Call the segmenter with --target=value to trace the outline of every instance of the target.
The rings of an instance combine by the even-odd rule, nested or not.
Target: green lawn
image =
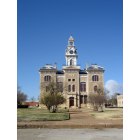
[[[17,109],[17,121],[43,121],[52,120],[50,121],[55,120],[66,120],[70,119],[69,115],[70,114],[66,112],[60,113],[50,113],[47,109],[33,108],[29,108],[25,109]]]
[[[96,111],[90,114],[95,118],[98,119],[123,119],[123,109],[121,108],[105,108],[105,111],[103,112],[96,112]]]

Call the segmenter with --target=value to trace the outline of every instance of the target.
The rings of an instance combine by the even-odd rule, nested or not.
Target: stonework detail
[[[68,41],[68,44],[67,48],[65,52],[66,65],[62,67],[62,70],[58,70],[56,66],[57,65],[51,65],[47,64],[39,70],[40,76],[40,97],[42,97],[44,92],[45,92],[45,89],[49,82],[61,82],[63,86],[63,94],[66,99],[66,103],[61,106],[69,108],[72,107],[77,108],[84,107],[88,107],[88,106],[87,102],[89,93],[93,93],[94,95],[94,88],[95,86],[99,87],[103,89],[104,87],[104,81],[103,76],[104,72],[104,68],[95,64],[88,66],[86,66],[86,68],[82,70],[77,64],[78,55],[77,50],[74,44],[74,39],[71,35]],[[95,82],[93,79],[93,76],[95,75],[99,76],[98,77]],[[45,81],[44,79],[45,76]]]

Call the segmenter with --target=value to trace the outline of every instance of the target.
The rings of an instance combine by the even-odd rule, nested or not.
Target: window
[[[71,92],[71,85],[68,85],[68,92]]]
[[[92,81],[99,81],[99,76],[97,75],[93,75],[92,77]]]
[[[72,81],[75,81],[75,79],[72,79]]]
[[[68,81],[71,81],[71,79],[68,79]]]
[[[51,81],[51,76],[48,75],[44,77],[44,81]]]
[[[97,90],[97,86],[98,85],[94,86],[94,92],[98,91]]]
[[[72,91],[75,92],[75,85],[72,85]]]
[[[61,82],[56,83],[58,84],[58,90],[61,92],[63,92],[63,83]]]
[[[80,85],[80,90],[81,92],[85,92],[86,90],[86,82],[81,82]]]
[[[71,58],[70,63],[70,65],[73,65],[73,60]]]

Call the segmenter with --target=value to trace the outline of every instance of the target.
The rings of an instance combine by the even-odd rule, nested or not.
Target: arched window
[[[73,65],[73,60],[71,58],[70,63],[70,65]]]
[[[97,86],[98,85],[94,86],[94,92],[97,92]]]
[[[72,85],[72,91],[75,92],[75,85]]]
[[[71,92],[71,85],[68,85],[68,92]]]
[[[99,81],[99,76],[97,75],[93,75],[92,77],[92,81]]]
[[[51,81],[51,76],[48,75],[44,77],[44,81]]]

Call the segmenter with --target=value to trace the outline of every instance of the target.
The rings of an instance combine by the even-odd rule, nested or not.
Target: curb
[[[17,125],[17,129],[21,129],[36,128],[49,128],[53,129],[64,128],[74,128],[72,129],[78,128],[82,128],[80,129],[85,128],[93,128],[97,129],[106,128],[123,128],[123,125],[121,124],[101,124],[87,125],[43,125],[29,124],[19,124],[21,125]]]

